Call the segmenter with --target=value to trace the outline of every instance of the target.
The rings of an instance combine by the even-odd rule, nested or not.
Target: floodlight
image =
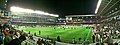
[[[36,11],[29,9],[22,8],[14,6],[13,5],[10,9],[11,12],[22,12],[29,13],[33,13],[45,15],[51,16],[58,17],[58,15],[52,14],[42,11],[40,11],[36,10]]]
[[[99,0],[97,4],[96,10],[95,11],[95,15],[97,13],[99,8],[102,1],[103,0]]]
[[[7,0],[4,2],[9,2]]]
[[[45,12],[41,11],[36,11],[33,13],[41,14],[45,14]]]
[[[9,9],[13,12],[23,12],[30,13],[34,13],[34,10],[28,9],[26,9],[18,7],[16,7],[14,6]]]

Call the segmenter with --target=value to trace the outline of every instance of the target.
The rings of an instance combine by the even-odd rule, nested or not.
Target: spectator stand
[[[47,43],[49,43],[50,41],[50,44],[50,45],[54,45],[53,44],[52,42],[51,44],[51,40],[46,39],[39,37],[35,36],[33,36],[33,40],[32,40],[28,37],[26,38],[28,39],[23,42],[22,41],[22,45],[37,45],[37,42],[39,38],[42,39],[44,39],[42,40],[46,43],[42,43],[42,45],[46,45],[44,44]],[[23,33],[28,33],[24,31]],[[31,35],[33,34],[29,34],[27,35]]]
[[[28,37],[26,38],[28,39],[23,42],[22,41],[22,45],[37,45],[37,42],[39,38],[42,39],[44,40],[42,41],[46,41],[52,43],[49,45],[53,45],[55,44],[51,41],[53,40],[49,40],[38,36],[33,36],[33,39],[35,40],[30,40],[30,38]],[[66,43],[55,41],[56,45],[84,45],[82,44],[74,44]],[[91,45],[96,45],[96,43],[90,43],[92,44],[88,44]],[[42,45],[45,45],[45,43],[42,43]],[[25,33],[27,33],[26,31]],[[30,34],[29,33],[29,35],[30,35]]]

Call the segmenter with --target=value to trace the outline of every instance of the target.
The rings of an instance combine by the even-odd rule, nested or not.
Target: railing
[[[40,39],[40,37],[33,36],[34,40],[34,41],[29,39],[28,37],[27,40],[26,39],[23,43],[22,41],[22,45],[37,45],[37,41],[39,37]],[[42,38],[44,40],[49,41],[51,40],[47,40]],[[43,42],[42,45],[44,45]],[[52,45],[53,45],[53,44],[52,43]]]

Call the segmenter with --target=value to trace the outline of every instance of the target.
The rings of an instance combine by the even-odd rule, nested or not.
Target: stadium
[[[52,1],[46,0],[8,0],[0,0],[0,38],[0,45],[120,45],[120,32],[119,28],[120,24],[120,0],[82,0],[68,0],[70,1],[64,0],[50,0]]]
[[[17,16],[13,17],[12,21],[14,21],[12,23],[14,24],[17,30],[21,30],[22,32],[22,30],[26,32],[30,32],[32,34],[36,33],[36,35],[41,37],[45,38],[49,37],[50,39],[57,40],[57,36],[60,36],[61,37],[61,41],[63,42],[72,43],[72,39],[76,38],[74,39],[77,41],[79,41],[79,38],[81,38],[81,41],[85,42],[83,41],[87,40],[92,41],[92,36],[93,24],[91,25],[92,24],[88,25],[84,24],[82,25],[78,25],[76,22],[76,25],[74,24],[75,25],[71,24],[70,26],[70,22],[67,23],[63,21],[66,21],[66,19],[57,19],[54,17],[46,17],[48,18],[44,17],[44,18],[41,16],[43,19],[37,20],[36,18],[39,16],[34,17],[30,16],[24,16],[24,17],[23,19],[21,15],[21,17],[16,15]],[[46,20],[42,20],[45,19],[46,18]],[[60,21],[62,22],[57,22]],[[14,16],[14,13],[13,14]],[[22,21],[19,21],[20,20]],[[38,23],[35,23],[36,22]],[[44,23],[41,23],[42,22]],[[71,35],[73,36],[70,36]]]

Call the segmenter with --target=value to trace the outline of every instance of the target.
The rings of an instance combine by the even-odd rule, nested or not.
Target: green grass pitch
[[[70,27],[72,26],[67,26],[63,28],[62,26],[52,26],[48,27],[37,27],[31,28],[33,27],[25,28],[19,28],[19,30],[21,30],[29,32],[30,31],[33,35],[36,31],[37,36],[40,30],[41,32],[41,36],[44,37],[49,36],[49,38],[54,39],[56,39],[57,36],[60,36],[61,40],[64,41],[72,41],[72,40],[74,37],[77,42],[79,37],[80,38],[81,38],[82,41],[86,40],[87,38],[90,42],[92,39],[92,31],[93,29],[92,28],[88,28],[81,26],[74,26]],[[64,30],[64,28],[65,28],[65,29]]]

